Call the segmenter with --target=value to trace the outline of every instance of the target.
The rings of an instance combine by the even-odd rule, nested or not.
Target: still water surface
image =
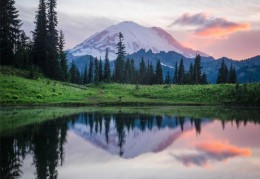
[[[258,111],[247,111],[250,116],[237,116],[240,110],[229,112],[218,110],[208,115],[207,111],[195,113],[189,113],[189,108],[185,113],[175,112],[168,107],[168,112],[155,110],[146,108],[141,111],[116,109],[110,110],[97,109],[91,112],[86,111],[66,116],[53,117],[54,119],[39,123],[39,122],[0,131],[0,156],[1,178],[22,178],[26,179],[37,178],[86,179],[84,178],[99,179],[105,178],[110,179],[135,179],[151,179],[155,178],[166,179],[176,178],[181,179],[191,178],[206,179],[213,178],[260,179],[260,120]],[[10,110],[10,115],[19,113],[23,110],[16,111]]]

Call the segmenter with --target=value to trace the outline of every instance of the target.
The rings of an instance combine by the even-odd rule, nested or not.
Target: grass
[[[140,85],[137,90],[135,85],[121,84],[102,84],[96,85],[92,84],[87,86],[83,85],[76,85],[47,79],[41,76],[34,80],[26,78],[26,74],[24,71],[5,69],[1,68],[0,79],[0,103],[3,105],[78,105],[220,105],[230,103],[231,95],[237,96],[234,92],[237,89],[235,85],[228,84],[218,85],[214,84],[206,85],[173,85],[169,86],[163,85],[156,85],[148,86]],[[245,88],[254,91],[252,98],[257,101],[253,103],[255,104],[260,101],[260,84],[250,84]],[[246,104],[250,105],[250,100],[247,100]],[[240,96],[241,100],[245,98]],[[7,72],[11,70],[11,74]]]

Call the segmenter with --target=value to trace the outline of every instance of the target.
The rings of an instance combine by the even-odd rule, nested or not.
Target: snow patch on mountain
[[[163,66],[168,67],[174,69],[174,67],[167,65],[163,63],[160,64]]]
[[[114,60],[116,57],[118,37],[118,33],[121,32],[124,36],[124,41],[126,53],[131,54],[140,50],[140,49],[144,49],[146,51],[151,50],[155,53],[159,53],[161,51],[169,52],[170,51],[174,51],[181,54],[186,57],[190,58],[195,57],[195,55],[199,53],[203,56],[207,56],[206,54],[201,52],[190,49],[183,46],[178,42],[168,33],[160,27],[145,27],[133,22],[129,21],[125,21],[120,23],[116,25],[113,25],[106,29],[93,35],[89,38],[69,51],[68,52],[74,56],[78,56],[91,55],[95,57],[104,57],[106,49],[107,47],[109,50],[109,56],[111,60]]]

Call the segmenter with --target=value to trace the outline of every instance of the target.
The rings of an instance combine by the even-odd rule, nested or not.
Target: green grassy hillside
[[[102,84],[96,85],[92,84],[87,86],[81,85],[77,85],[50,80],[39,76],[36,80],[25,78],[26,75],[21,76],[19,72],[13,73],[0,72],[0,103],[3,105],[41,105],[58,104],[81,105],[164,105],[184,104],[189,105],[216,105],[220,104],[245,105],[250,105],[255,106],[260,104],[260,84],[251,84],[238,86],[229,84],[217,85],[173,85],[169,86],[163,85],[141,86],[121,84]]]

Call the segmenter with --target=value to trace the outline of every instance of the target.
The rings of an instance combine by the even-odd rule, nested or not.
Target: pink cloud
[[[190,166],[197,165],[195,166],[209,167],[211,163],[223,161],[223,162],[228,160],[229,159],[240,156],[245,157],[250,157],[251,155],[251,150],[247,148],[241,148],[231,145],[227,143],[220,142],[216,141],[218,142],[210,142],[202,143],[195,145],[195,147],[198,151],[200,153],[194,154],[185,154],[177,156],[174,157],[184,165],[189,167]]]
[[[249,30],[250,28],[250,24],[246,23],[237,23],[225,21],[224,19],[216,19],[216,21],[209,24],[201,28],[196,30],[195,34],[201,36],[224,36],[238,31],[242,31]]]
[[[192,14],[186,13],[169,25],[170,27],[175,25],[188,26],[194,26],[195,28],[194,33],[199,36],[217,36],[215,37],[224,36],[239,31],[243,31],[251,29],[250,28],[250,24],[248,23],[242,23],[234,22],[227,20],[224,18],[220,18],[212,17],[206,14],[207,13],[202,13]]]
[[[235,156],[243,156],[247,157],[251,156],[251,150],[247,148],[241,148],[234,146],[231,145],[227,143],[217,142],[208,142],[206,143],[202,143],[197,145],[196,148],[199,150],[209,154],[217,155],[221,156],[223,155],[232,157]]]

